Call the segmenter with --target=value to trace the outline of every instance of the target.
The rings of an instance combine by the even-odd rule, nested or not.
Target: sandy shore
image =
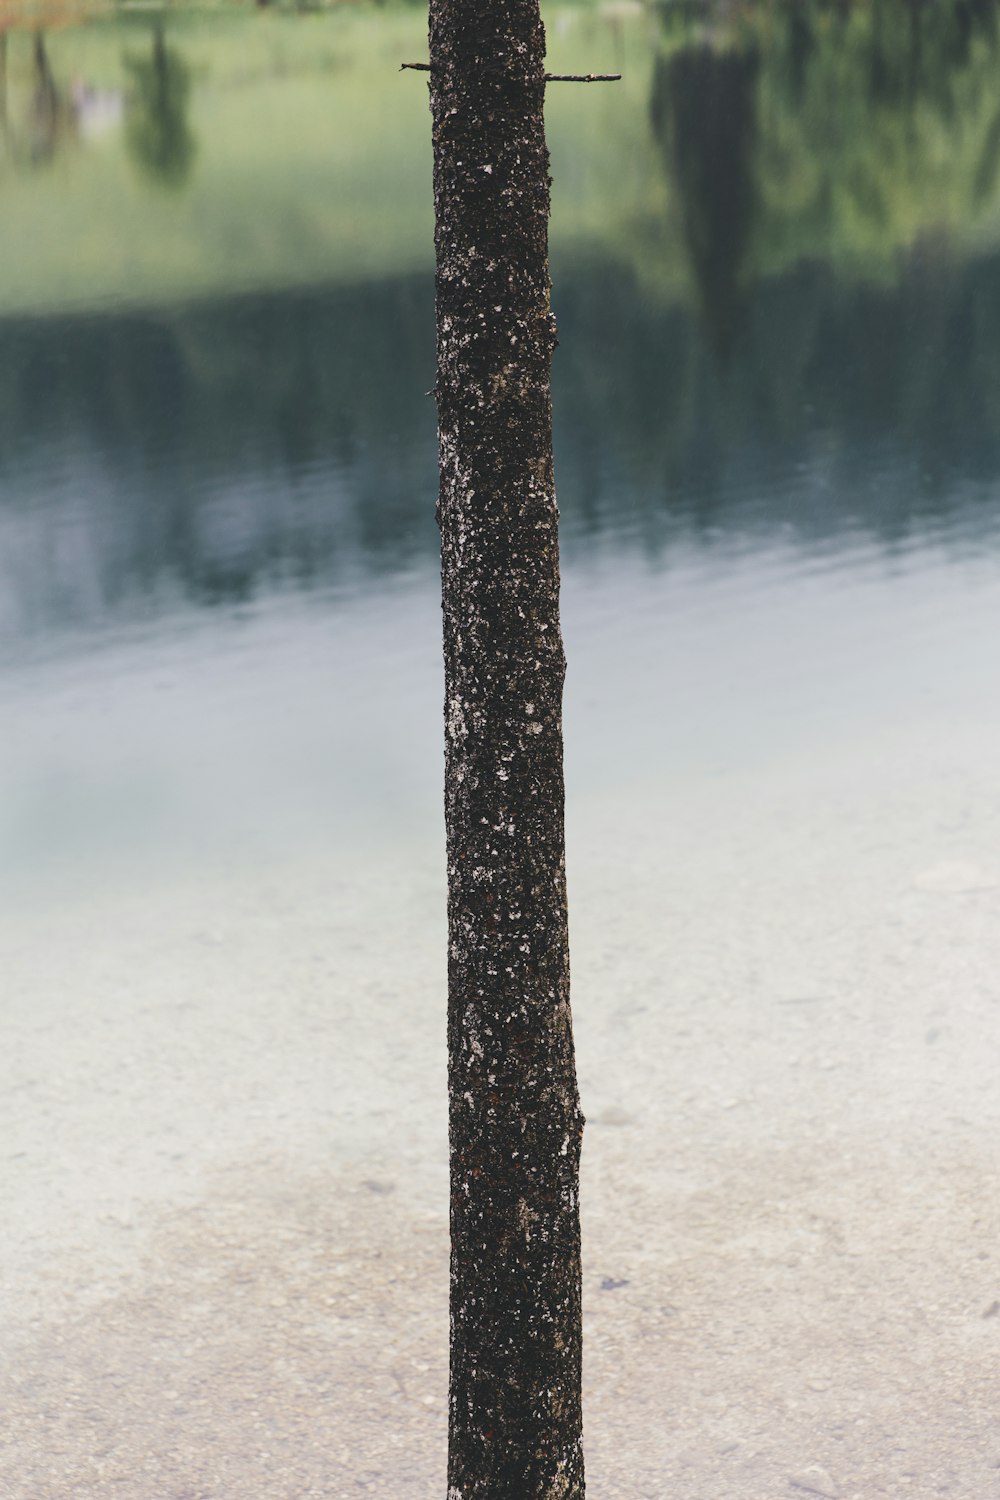
[[[595,795],[570,813],[576,1020],[585,1111],[586,1409],[590,1493],[600,1500],[791,1500],[802,1495],[978,1499],[1000,1493],[1000,1202],[995,1191],[1000,1137],[1000,809],[992,722],[955,722],[746,773],[700,777],[673,794]],[[371,1493],[393,1500],[444,1493],[446,1236],[442,919],[437,851],[417,842],[359,859],[310,858],[26,902],[3,932],[5,1046],[2,1132],[3,1402],[0,1490],[7,1500],[308,1500]]]

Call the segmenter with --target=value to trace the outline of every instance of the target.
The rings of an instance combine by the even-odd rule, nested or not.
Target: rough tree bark
[[[434,151],[441,550],[446,681],[446,802],[449,926],[449,1067],[451,1184],[451,1353],[448,1500],[581,1500],[585,1492],[581,1434],[581,1296],[578,1182],[582,1129],[571,1030],[563,817],[562,694],[565,666],[559,619],[558,517],[553,478],[550,370],[556,340],[547,261],[549,175],[543,120],[545,39],[536,0],[430,0],[430,67]]]

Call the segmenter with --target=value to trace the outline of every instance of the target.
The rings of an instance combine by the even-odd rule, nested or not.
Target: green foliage
[[[157,305],[212,294],[351,280],[425,267],[433,253],[426,89],[415,75],[398,73],[398,61],[422,55],[424,20],[408,9],[295,15],[249,10],[221,13],[122,14],[47,35],[46,42],[54,84],[67,123],[44,178],[28,146],[35,88],[30,34],[13,34],[8,43],[8,131],[0,140],[0,311],[71,309],[114,304]],[[91,131],[87,110],[70,107],[82,82],[94,100],[119,101],[125,122]]]
[[[694,291],[726,329],[738,322],[738,303],[754,280],[815,259],[835,266],[839,275],[886,282],[896,280],[900,258],[920,246],[963,251],[995,245],[1000,237],[1000,52],[995,0],[871,0],[870,5],[803,0],[716,12],[665,6],[659,11],[661,35],[651,86],[650,122],[669,182],[668,218],[679,219]],[[639,264],[638,275],[654,282],[661,269]]]
[[[549,57],[555,71],[622,70],[620,85],[550,87],[547,109],[554,178],[552,239],[554,267],[614,265],[661,305],[686,300],[699,307],[720,353],[738,336],[749,287],[804,262],[823,261],[843,277],[891,285],[903,259],[984,251],[1000,242],[1000,75],[995,0],[760,1],[737,7],[667,4],[653,12],[567,3],[548,9]],[[429,270],[432,264],[429,127],[424,80],[397,65],[425,57],[425,17],[420,5],[342,6],[309,13],[243,4],[213,9],[117,12],[43,34],[6,32],[6,88],[0,91],[0,311],[166,304],[219,293],[350,283]]]
[[[852,263],[859,272],[892,277],[897,255],[922,240],[956,237],[962,244],[995,244],[1000,233],[1000,179],[996,173],[1000,86],[997,14],[994,4],[915,4],[908,0],[877,0],[839,14],[828,6],[788,10],[771,41],[772,66],[762,78],[758,110],[767,123],[758,171],[769,234],[760,247],[759,269],[767,271],[809,256],[828,256],[832,244],[842,265]]]

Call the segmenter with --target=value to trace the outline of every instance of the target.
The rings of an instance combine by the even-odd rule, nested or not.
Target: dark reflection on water
[[[130,83],[130,101],[126,116],[126,139],[130,154],[143,175],[157,185],[172,190],[182,187],[190,175],[196,153],[196,144],[188,119],[188,108],[191,83],[190,68],[179,50],[167,46],[163,24],[160,20],[154,27],[150,57],[126,55],[125,64]]]
[[[44,32],[38,31],[34,35],[33,48],[34,85],[31,93],[28,116],[27,155],[32,164],[38,166],[47,165],[55,155],[60,138],[71,128],[69,113],[66,102],[56,85],[50,65]]]
[[[651,121],[681,203],[685,239],[704,323],[720,359],[728,358],[745,303],[745,267],[758,206],[755,167],[757,144],[757,76],[760,56],[756,47],[718,52],[707,43],[658,59],[654,72],[651,100]]]
[[[935,5],[879,0],[869,8],[807,3],[705,23],[705,12],[664,12],[645,109],[650,152],[668,187],[687,283],[637,245],[555,261],[555,302],[562,338],[556,368],[557,461],[568,558],[627,547],[657,558],[680,539],[706,549],[789,542],[807,552],[865,538],[874,546],[993,542],[1000,457],[1000,259],[992,226],[1000,213],[1000,78],[995,4],[977,0]],[[347,285],[209,300],[159,311],[5,319],[0,347],[0,626],[8,642],[163,609],[248,601],[277,590],[312,590],[435,566],[431,276],[398,276]],[[180,192],[196,170],[200,149],[189,113],[192,67],[158,22],[126,47],[123,140],[132,164],[161,187]],[[67,110],[40,33],[34,41],[27,141],[36,164],[51,158]],[[953,151],[948,223],[920,196],[943,139]]]
[[[6,559],[4,626],[15,635],[185,599],[201,604],[244,601],[275,588],[312,588],[435,563],[433,406],[431,400],[432,288],[422,280],[206,304],[168,315],[9,321],[0,353],[0,534]],[[740,344],[721,368],[697,316],[678,307],[650,310],[634,284],[595,270],[561,275],[556,300],[563,335],[557,368],[558,463],[568,556],[617,544],[643,548],[652,556],[682,537],[705,547],[789,539],[805,548],[861,533],[882,545],[955,535],[992,537],[997,523],[995,488],[1000,472],[1000,256],[949,269],[912,263],[895,289],[845,288],[822,266],[805,267],[758,287],[748,299]]]
[[[578,331],[579,359],[560,371],[563,494],[571,489],[576,530],[634,530],[652,549],[672,536],[695,535],[707,544],[730,537],[789,535],[805,545],[859,530],[881,545],[953,525],[991,533],[996,523],[992,492],[969,514],[966,480],[988,490],[1000,473],[1000,256],[992,256],[951,271],[914,264],[893,290],[841,286],[824,266],[806,266],[758,287],[748,301],[740,346],[721,368],[696,319],[676,308],[650,313],[628,285],[562,283],[562,325]],[[588,368],[595,345],[609,360],[603,372]]]
[[[0,361],[0,478],[7,554],[20,564],[7,586],[19,620],[36,628],[97,618],[105,611],[186,599],[201,604],[244,601],[272,588],[310,587],[356,575],[397,570],[434,553],[434,430],[431,403],[422,395],[432,381],[433,315],[428,284],[405,282],[326,292],[228,300],[158,316],[9,321]]]

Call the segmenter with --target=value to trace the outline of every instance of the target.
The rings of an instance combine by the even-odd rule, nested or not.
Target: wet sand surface
[[[599,1500],[772,1500],[1000,1495],[1000,1202],[996,1190],[1000,1131],[1000,813],[996,713],[913,726],[743,774],[701,775],[670,796],[655,787],[594,795],[569,813],[575,1009],[586,1130],[584,1180],[587,1488]],[[394,1500],[445,1494],[447,1267],[442,880],[435,852],[416,845],[348,861],[335,856],[201,872],[197,879],[87,889],[21,906],[4,925],[3,1316],[0,1493],[8,1500],[300,1500],[372,1493]]]

